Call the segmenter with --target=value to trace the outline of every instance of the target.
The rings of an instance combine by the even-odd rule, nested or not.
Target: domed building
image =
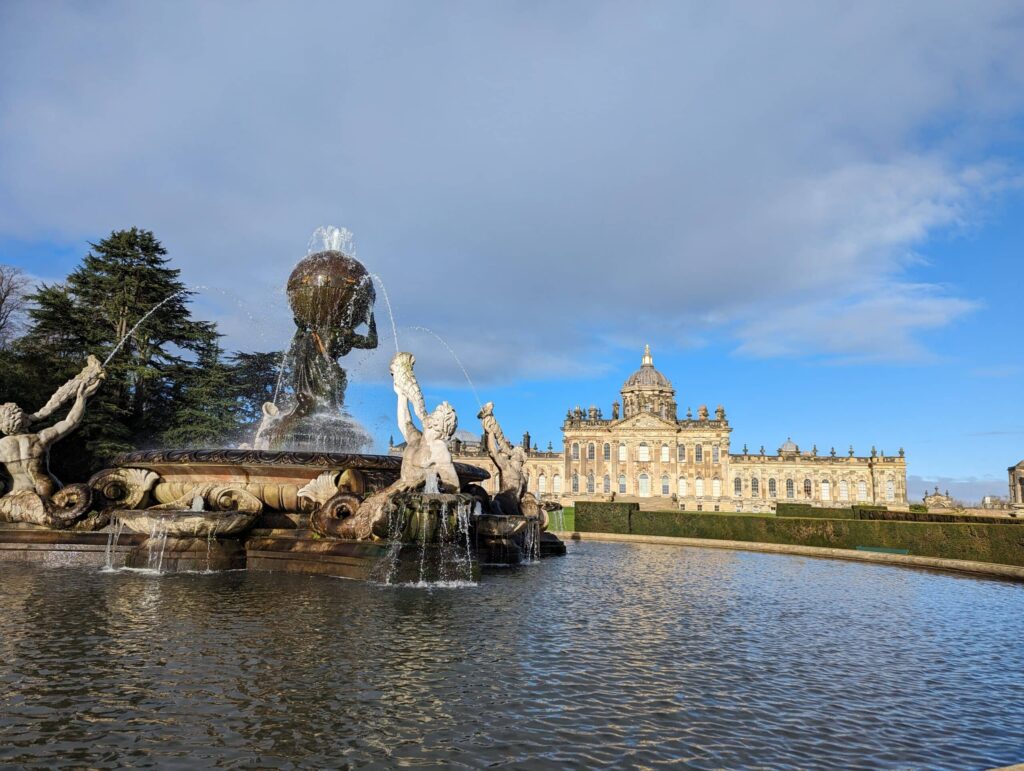
[[[555,498],[570,506],[575,500],[638,500],[644,508],[676,508],[693,511],[769,512],[781,501],[827,507],[845,507],[857,502],[899,507],[907,507],[904,451],[890,457],[873,449],[869,456],[856,456],[851,446],[847,454],[802,450],[790,437],[770,455],[763,446],[752,454],[745,445],[739,453],[731,451],[731,429],[724,407],[720,405],[711,414],[705,404],[679,418],[675,391],[670,380],[655,367],[650,347],[645,345],[640,367],[625,380],[618,400],[612,402],[610,418],[597,406],[570,408],[562,425],[563,441],[561,451],[532,448],[528,432],[522,439],[528,454],[529,491],[542,498]],[[452,446],[457,460],[480,466],[494,475],[495,470],[480,443],[461,440]]]

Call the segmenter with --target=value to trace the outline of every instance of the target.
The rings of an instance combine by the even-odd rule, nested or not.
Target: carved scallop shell
[[[297,495],[299,499],[308,499],[313,501],[320,507],[338,493],[338,480],[340,476],[340,471],[332,470],[323,473],[298,490]]]
[[[99,494],[104,506],[122,509],[141,509],[150,491],[159,479],[159,475],[151,470],[127,467],[108,469],[98,473],[89,480],[89,487]]]

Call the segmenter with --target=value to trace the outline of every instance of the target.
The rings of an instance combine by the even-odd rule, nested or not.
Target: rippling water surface
[[[762,554],[658,546],[571,543],[567,557],[487,576],[477,587],[441,590],[381,587],[337,579],[242,572],[162,576],[0,564],[0,764],[182,767],[422,765],[551,767],[680,765],[697,768],[984,768],[1024,760],[1024,586],[881,566]]]

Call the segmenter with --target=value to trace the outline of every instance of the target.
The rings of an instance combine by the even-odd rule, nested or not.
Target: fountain
[[[377,348],[374,278],[353,255],[349,231],[332,228],[317,231],[320,242],[293,269],[286,288],[296,327],[288,352],[290,382],[280,382],[274,402],[267,402],[251,448],[127,452],[84,484],[58,489],[54,480],[28,490],[11,447],[32,437],[35,467],[44,468],[48,446],[80,423],[87,399],[102,383],[104,366],[92,357],[81,374],[58,391],[39,415],[51,413],[75,393],[77,402],[58,433],[20,434],[31,421],[15,404],[0,408],[0,428],[13,435],[0,439],[0,454],[16,484],[0,501],[0,520],[37,530],[23,538],[56,545],[96,545],[89,554],[111,569],[120,565],[166,571],[248,568],[305,572],[378,580],[384,583],[449,584],[475,580],[481,564],[529,562],[538,555],[564,553],[564,546],[546,530],[547,514],[525,490],[521,450],[508,444],[488,402],[480,415],[500,477],[499,493],[492,499],[480,485],[489,475],[474,466],[452,463],[449,444],[459,419],[447,401],[429,412],[414,372],[415,356],[397,350],[391,362],[399,426],[408,446],[403,457],[365,454],[370,435],[345,409],[347,375],[338,360],[353,350]],[[90,531],[109,529],[104,547]]]

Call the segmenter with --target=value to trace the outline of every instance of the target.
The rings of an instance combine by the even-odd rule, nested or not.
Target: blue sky
[[[649,341],[658,367],[675,383],[682,407],[723,403],[734,425],[733,446],[774,449],[790,435],[803,446],[907,449],[913,493],[935,482],[966,498],[1005,493],[1005,468],[1024,456],[1019,307],[1023,224],[1024,12],[1017,3],[994,1],[971,7],[934,0],[916,3],[418,3],[63,3],[6,2],[0,10],[0,258],[41,279],[59,280],[78,262],[89,241],[131,224],[154,230],[196,291],[197,314],[218,321],[228,348],[270,350],[287,344],[291,324],[280,288],[315,227],[330,223],[353,229],[360,258],[388,284],[403,347],[415,350],[429,397],[453,401],[466,428],[475,431],[475,398],[447,350],[412,326],[428,326],[450,342],[513,436],[528,428],[541,446],[557,439],[567,406],[609,405]],[[353,362],[352,408],[386,443],[392,409],[385,376],[390,344]]]

